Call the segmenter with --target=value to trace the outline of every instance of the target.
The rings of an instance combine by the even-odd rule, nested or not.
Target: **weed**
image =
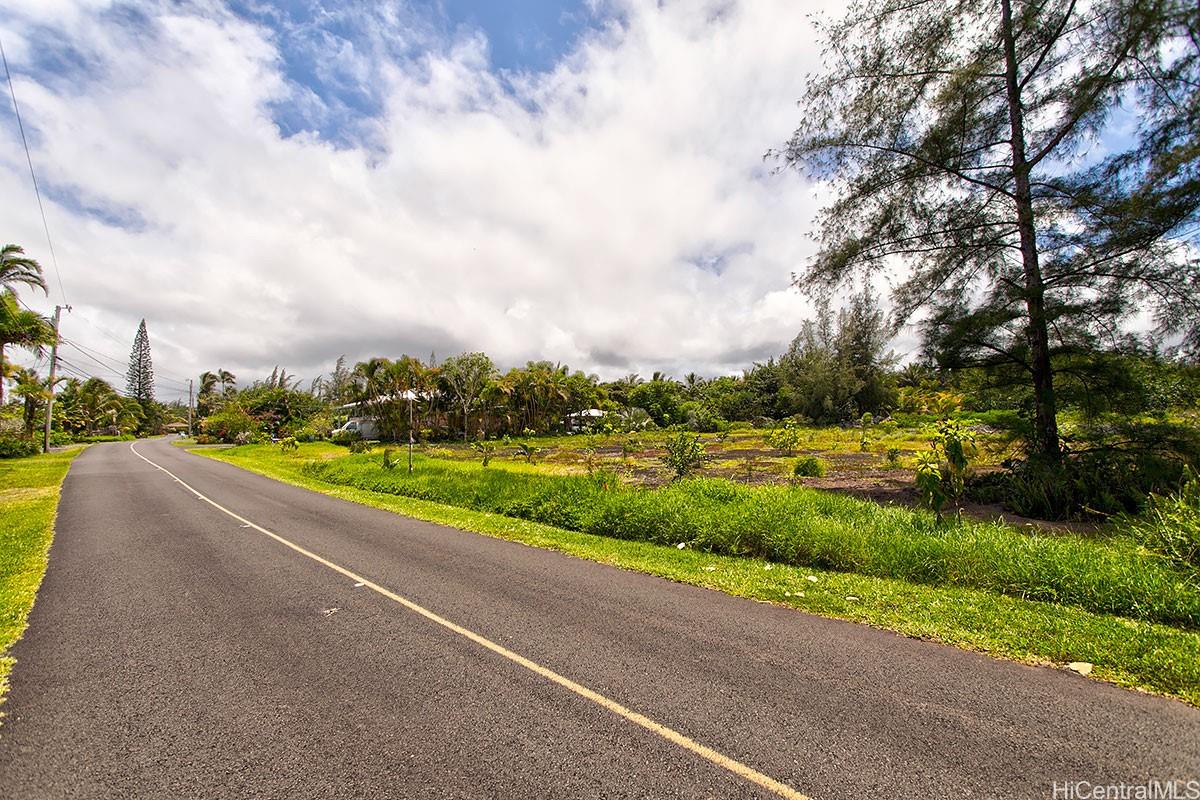
[[[1200,568],[1200,483],[1195,472],[1188,470],[1186,480],[1178,492],[1167,496],[1151,495],[1144,516],[1132,521],[1131,529],[1149,549],[1162,554],[1185,567]]]
[[[806,456],[797,460],[793,467],[793,475],[797,477],[823,477],[826,472],[826,463],[821,459],[814,456]]]

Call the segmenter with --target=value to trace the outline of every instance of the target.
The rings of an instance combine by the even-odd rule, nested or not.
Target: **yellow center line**
[[[130,449],[137,457],[166,474],[197,497],[227,515],[304,556],[395,602],[430,621],[483,647],[649,731],[662,738],[778,796],[792,800],[812,800],[800,792],[663,724],[658,722],[433,612],[404,597],[273,532],[230,510],[198,491],[170,471],[139,453],[131,442]]]

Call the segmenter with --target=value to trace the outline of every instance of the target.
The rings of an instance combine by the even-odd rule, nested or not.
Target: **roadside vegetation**
[[[1197,629],[1197,573],[1144,547],[1124,533],[1041,536],[998,525],[958,521],[937,523],[930,512],[874,504],[793,485],[748,487],[717,479],[686,480],[653,488],[627,485],[601,464],[591,475],[554,475],[516,453],[502,453],[485,468],[480,463],[419,455],[411,478],[403,460],[387,469],[383,449],[358,455],[324,442],[286,449],[266,444],[220,449],[200,448],[205,455],[341,498],[480,533],[510,539],[672,579],[1032,663],[1086,662],[1095,665],[1094,677],[1200,702],[1200,633]]]
[[[39,585],[45,572],[60,488],[71,462],[82,447],[64,451],[0,461],[0,702],[7,691],[8,680],[14,661],[8,653],[13,644],[22,636]]]

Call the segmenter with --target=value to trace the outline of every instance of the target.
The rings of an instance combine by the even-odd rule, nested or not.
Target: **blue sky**
[[[550,0],[509,0],[502,2],[483,0],[443,0],[429,3],[431,13],[443,12],[450,24],[477,27],[487,33],[493,65],[499,69],[542,70],[549,68],[570,48],[581,32],[596,22],[596,17],[583,2],[554,2]]]
[[[574,48],[581,36],[601,25],[606,17],[582,1],[510,0],[501,3],[484,0],[415,0],[393,8],[368,0],[337,2],[330,0],[284,0],[268,4],[257,0],[233,0],[229,7],[241,17],[274,30],[286,77],[298,86],[310,90],[323,103],[319,111],[294,102],[280,102],[274,108],[276,120],[286,135],[313,129],[329,140],[344,144],[358,142],[358,122],[378,115],[383,102],[378,73],[365,79],[354,56],[364,56],[376,66],[392,61],[417,62],[457,39],[482,34],[487,44],[488,68],[499,75],[549,71]]]

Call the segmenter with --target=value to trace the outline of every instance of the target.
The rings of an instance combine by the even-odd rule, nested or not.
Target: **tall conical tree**
[[[154,380],[150,344],[145,319],[140,324],[133,343],[127,376],[126,395],[140,403],[144,408],[154,402]]]

